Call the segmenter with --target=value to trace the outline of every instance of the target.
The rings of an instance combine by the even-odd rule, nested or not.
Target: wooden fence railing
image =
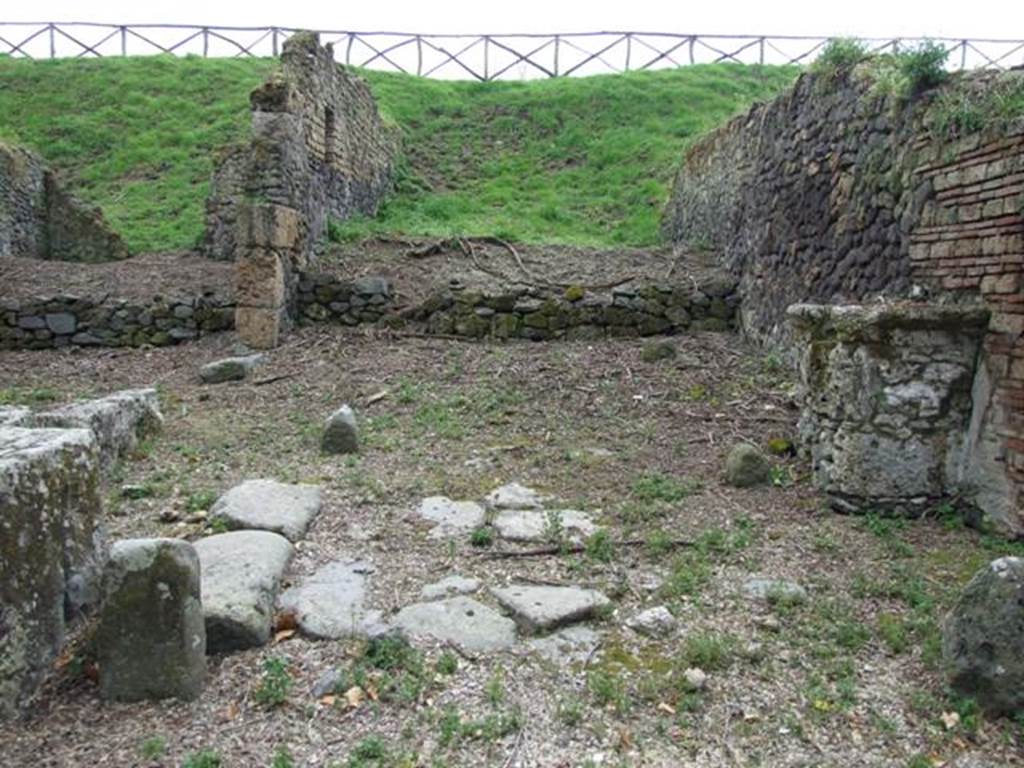
[[[772,64],[806,64],[814,59],[828,41],[829,37],[721,35],[693,35],[652,32],[601,32],[554,34],[423,34],[319,30],[323,41],[334,43],[336,59],[346,64],[440,78],[470,78],[482,81],[595,74],[684,66],[697,63],[728,62]],[[155,54],[196,55],[207,57],[252,56],[277,56],[283,41],[297,30],[283,27],[226,27],[178,25],[126,25],[77,22],[0,22],[0,55],[36,58],[122,56]],[[951,69],[1024,67],[1024,40],[992,39],[929,38],[948,48]],[[919,44],[925,38],[864,38],[870,50],[893,51]]]

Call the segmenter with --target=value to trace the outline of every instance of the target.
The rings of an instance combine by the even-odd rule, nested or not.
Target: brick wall
[[[975,389],[980,413],[976,414],[974,454],[967,470],[968,480],[980,488],[986,507],[1000,509],[1004,515],[1021,515],[1021,490],[1024,486],[1024,276],[1024,133],[988,141],[976,138],[945,147],[931,147],[931,156],[914,169],[914,175],[929,192],[919,220],[908,236],[913,279],[930,286],[934,292],[980,296],[993,315],[984,343],[981,374]]]

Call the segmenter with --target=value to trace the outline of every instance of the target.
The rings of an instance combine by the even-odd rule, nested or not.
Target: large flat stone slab
[[[430,638],[442,642],[449,642],[467,651],[492,651],[506,649],[516,643],[515,623],[489,607],[471,598],[459,596],[443,600],[411,604],[401,609],[394,617],[392,625],[411,638]]]
[[[297,586],[288,590],[282,594],[279,602],[281,610],[294,613],[300,630],[306,635],[320,639],[337,639],[345,637],[360,637],[376,634],[381,624],[381,611],[368,611],[364,605],[368,577],[374,570],[370,563],[362,560],[342,560],[327,564]]]
[[[68,618],[97,600],[104,557],[102,530],[99,525],[101,502],[98,492],[98,453],[94,436],[86,429],[30,429],[0,426],[0,719],[17,715],[31,701],[63,643]]]
[[[566,626],[546,636],[532,638],[528,643],[529,648],[548,661],[561,666],[567,663],[584,663],[591,657],[601,642],[601,636],[593,629],[584,625]]]
[[[466,577],[457,574],[453,574],[433,583],[424,586],[421,591],[421,599],[426,600],[434,600],[475,593],[481,588],[481,583],[478,579]]]
[[[47,412],[35,414],[32,420],[35,426],[57,428],[89,428],[95,435],[99,448],[102,467],[106,469],[135,449],[139,441],[161,429],[163,422],[156,389],[137,389],[117,392],[102,398],[72,404]]]
[[[302,538],[311,522],[321,508],[321,492],[319,486],[304,484],[286,484],[267,479],[251,479],[230,489],[215,502],[210,513],[212,519],[221,521],[230,529],[265,530],[281,534],[293,542]]]
[[[171,698],[192,700],[202,692],[206,673],[206,634],[200,594],[200,563],[194,547],[186,541],[175,539],[135,539],[117,542],[112,548],[104,579],[104,599],[97,637],[100,677],[100,690],[102,698],[125,701]]]
[[[505,510],[497,513],[492,523],[499,537],[511,541],[534,542],[547,540],[555,533],[564,538],[577,541],[585,539],[594,533],[598,528],[588,515],[576,510]]]
[[[437,524],[428,534],[430,538],[449,538],[465,534],[482,525],[485,519],[485,511],[480,505],[470,501],[455,501],[442,495],[424,498],[417,510],[417,516]]]
[[[293,547],[285,537],[266,531],[237,531],[207,537],[194,543],[201,564],[201,590],[209,654],[261,646],[269,640],[275,604],[283,572],[293,552]]]
[[[510,612],[517,625],[524,634],[535,634],[547,632],[568,624],[590,619],[612,604],[605,595],[595,590],[568,586],[512,585],[507,587],[491,589],[492,593],[501,605]]]
[[[496,510],[508,510],[541,509],[544,501],[543,497],[535,490],[514,482],[502,486],[494,490],[486,497],[485,502],[489,508]]]

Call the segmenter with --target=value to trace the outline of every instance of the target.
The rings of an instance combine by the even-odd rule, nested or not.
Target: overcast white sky
[[[870,36],[927,36],[1024,38],[1024,4],[1019,0],[939,0],[908,2],[897,0],[816,1],[750,0],[594,0],[588,3],[563,0],[367,0],[363,2],[320,0],[249,0],[234,3],[191,0],[157,3],[130,1],[37,0],[17,3],[7,0],[0,9],[0,21],[88,21],[126,23],[154,22],[216,25],[309,27],[360,31],[389,30],[416,32],[560,32],[612,29],[689,33],[847,35]]]

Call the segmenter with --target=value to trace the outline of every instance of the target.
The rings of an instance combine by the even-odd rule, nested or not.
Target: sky
[[[179,23],[209,25],[265,26],[270,25],[363,31],[378,30],[417,32],[563,32],[611,29],[709,34],[781,34],[882,37],[893,36],[927,36],[1024,38],[1024,4],[1017,0],[932,0],[928,2],[891,0],[860,0],[853,2],[762,0],[758,2],[739,0],[688,2],[684,0],[593,0],[584,3],[565,0],[464,1],[424,0],[371,0],[367,2],[326,2],[322,0],[247,0],[240,2],[189,0],[143,4],[139,0],[98,2],[75,0],[35,0],[29,3],[5,2],[0,11],[0,21],[86,21],[128,23]]]

